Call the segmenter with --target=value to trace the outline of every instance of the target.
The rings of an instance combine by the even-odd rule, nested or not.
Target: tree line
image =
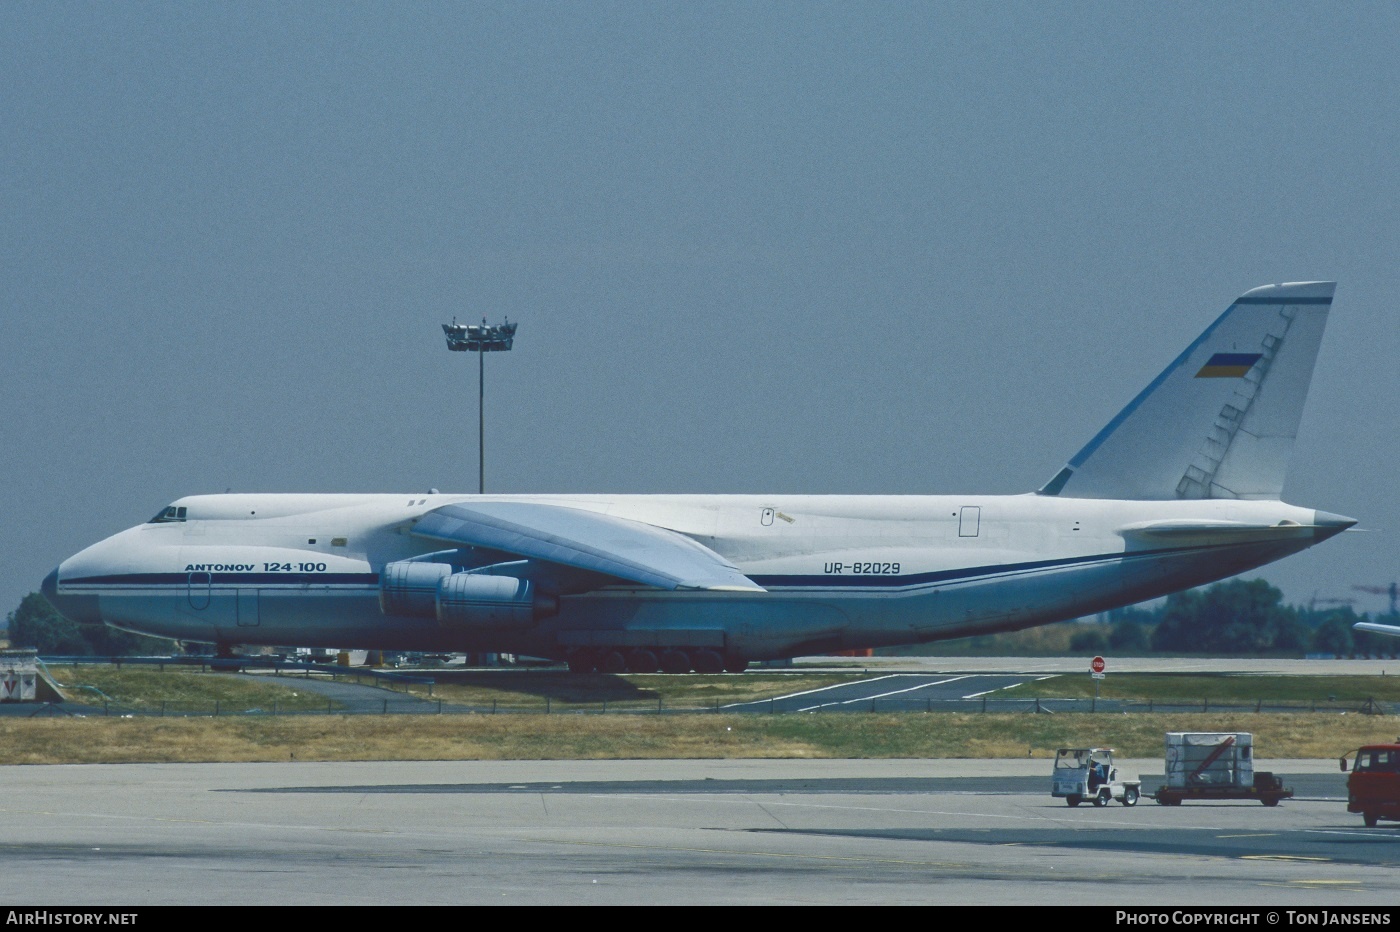
[[[1108,624],[1076,633],[1070,642],[1072,650],[1088,653],[1115,652],[1290,657],[1308,654],[1361,655],[1392,655],[1400,652],[1400,638],[1353,629],[1354,623],[1373,620],[1400,626],[1400,619],[1388,614],[1373,618],[1367,614],[1358,615],[1350,607],[1322,610],[1285,604],[1281,591],[1262,580],[1235,579],[1171,595],[1155,608],[1129,607],[1108,613]]]
[[[22,599],[18,607],[7,615],[7,638],[12,648],[35,648],[41,656],[129,656],[160,655],[179,652],[175,641],[129,633],[106,625],[80,625],[60,615],[39,592],[31,592]]]

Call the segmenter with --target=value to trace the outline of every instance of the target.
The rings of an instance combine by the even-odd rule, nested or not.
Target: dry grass
[[[862,672],[810,673],[749,672],[742,675],[581,675],[560,671],[478,670],[456,671],[431,671],[435,681],[430,690],[426,685],[410,685],[403,691],[452,703],[482,707],[498,703],[501,708],[516,711],[535,711],[576,709],[598,711],[605,702],[609,710],[666,711],[715,710],[727,704],[761,700],[799,690],[808,690],[868,678]]]
[[[153,666],[84,664],[48,666],[47,670],[69,704],[102,707],[104,702],[133,711],[151,712],[166,708],[174,712],[182,708],[208,709],[218,702],[228,709],[280,709],[286,711],[324,711],[328,702],[318,695],[298,688],[295,680],[264,679],[204,671],[194,668],[173,665],[163,669]]]
[[[1364,743],[1394,740],[1400,724],[1396,717],[1312,713],[1215,715],[973,714],[881,714],[835,713],[812,715],[587,715],[569,714],[243,717],[233,718],[0,718],[0,733],[8,763],[233,762],[304,760],[477,760],[741,758],[1048,758],[1061,746],[1111,745],[1124,757],[1160,757],[1166,731],[1243,731],[1253,733],[1256,752],[1261,758],[1334,759]]]
[[[1364,743],[1393,740],[1400,732],[1398,717],[1319,712],[1281,714],[1159,713],[962,714],[958,713],[658,714],[656,710],[707,709],[863,677],[860,672],[800,675],[763,671],[722,677],[582,677],[554,671],[466,671],[439,678],[433,696],[449,701],[535,712],[492,715],[242,715],[223,717],[82,717],[0,718],[0,736],[9,763],[193,762],[311,760],[472,760],[726,758],[1042,758],[1062,746],[1111,745],[1123,756],[1159,758],[1166,731],[1244,731],[1254,733],[1256,753],[1263,758],[1334,759]],[[86,682],[133,709],[192,705],[293,710],[301,699],[308,709],[326,709],[324,698],[290,695],[302,689],[294,679],[240,677],[185,671],[83,667],[59,671],[65,679]],[[1341,696],[1360,690],[1372,694],[1400,679],[1287,677],[1277,684],[1250,677],[1175,678],[1127,675],[1106,681],[1104,696],[1135,682],[1148,694],[1233,696],[1235,689],[1271,693],[1287,688]],[[1093,688],[1088,677],[1060,677],[1039,687],[1061,684],[1072,694]],[[633,708],[635,714],[595,714],[604,704],[611,713]]]

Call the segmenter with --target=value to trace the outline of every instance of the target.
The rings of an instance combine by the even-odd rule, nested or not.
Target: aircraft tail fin
[[[1221,498],[1280,499],[1288,464],[1335,287],[1333,281],[1268,285],[1247,291],[1060,470],[1038,493],[1070,497],[1156,500]]]

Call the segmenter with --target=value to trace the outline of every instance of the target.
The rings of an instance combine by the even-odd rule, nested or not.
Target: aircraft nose
[[[102,624],[102,619],[98,607],[98,600],[96,596],[84,595],[60,594],[58,582],[61,567],[57,567],[46,576],[41,584],[40,591],[43,596],[57,612],[70,620],[80,624]]]

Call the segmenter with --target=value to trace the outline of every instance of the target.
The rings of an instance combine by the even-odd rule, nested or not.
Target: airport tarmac
[[[1343,777],[1331,761],[1258,761],[1303,789],[1274,809],[1248,802],[1070,808],[1049,795],[1050,762],[1043,760],[675,760],[2,766],[4,831],[0,899],[39,906],[244,905],[619,905],[952,904],[1270,907],[1301,906],[1387,907],[1400,899],[1400,824],[1369,829],[1345,810]],[[1151,787],[1156,761],[1123,761]]]
[[[1367,676],[1400,675],[1400,658],[1346,658],[1324,657],[1305,659],[1277,658],[1231,658],[1154,656],[1118,657],[1106,655],[1106,677],[1118,673],[1179,673],[1188,674],[1227,673],[1262,675]],[[878,657],[860,658],[813,656],[794,659],[792,669],[832,668],[892,672],[944,673],[1088,674],[1092,657]]]

